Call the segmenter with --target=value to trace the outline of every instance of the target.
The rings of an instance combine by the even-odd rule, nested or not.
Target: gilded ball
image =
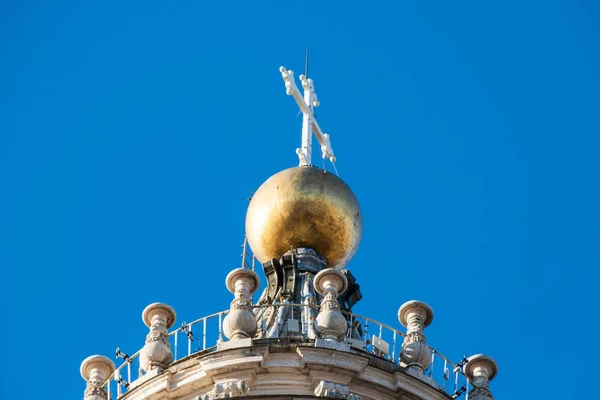
[[[329,267],[342,269],[356,253],[362,234],[362,217],[357,199],[352,191],[339,177],[314,167],[301,166],[284,170],[274,175],[264,182],[251,199],[246,218],[246,232],[248,241],[256,258],[262,263],[274,258],[278,259],[287,251],[302,247],[311,248],[326,259]]]

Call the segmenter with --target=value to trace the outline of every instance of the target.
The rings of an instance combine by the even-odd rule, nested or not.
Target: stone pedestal
[[[172,363],[172,355],[170,345],[168,339],[168,330],[175,323],[176,315],[175,311],[168,305],[161,303],[153,303],[144,309],[142,316],[143,322],[151,329],[146,338],[146,343],[140,352],[139,359],[141,368],[147,373],[153,369],[160,373],[165,368]]]
[[[347,331],[347,320],[340,311],[340,305],[337,299],[340,294],[344,293],[348,286],[348,282],[346,277],[341,271],[333,269],[324,269],[315,276],[314,283],[316,291],[323,296],[320,306],[320,310],[316,320],[316,330],[322,340],[337,341],[342,341]]]
[[[84,393],[84,400],[107,400],[107,394],[103,387],[105,382],[116,369],[115,364],[109,358],[98,355],[87,357],[82,363],[80,369],[81,375],[87,383]]]
[[[430,350],[426,345],[426,338],[423,332],[426,327],[430,325],[433,319],[433,311],[426,303],[414,300],[405,303],[399,308],[398,316],[400,323],[407,328],[407,333],[403,343],[400,359],[402,363],[406,366],[407,370],[411,375],[419,377],[424,377],[424,371],[431,365],[431,355]]]
[[[231,304],[229,313],[223,321],[223,330],[226,337],[230,340],[235,340],[253,338],[257,330],[257,323],[255,315],[252,311],[252,304],[251,295],[258,289],[260,282],[258,275],[254,271],[243,268],[239,268],[230,272],[226,279],[226,285],[229,291],[234,294],[234,299]]]
[[[469,394],[469,400],[493,400],[493,396],[489,388],[489,382],[497,376],[498,367],[495,361],[490,357],[480,354],[478,354],[470,357],[465,367],[465,374],[471,382],[473,387]]]

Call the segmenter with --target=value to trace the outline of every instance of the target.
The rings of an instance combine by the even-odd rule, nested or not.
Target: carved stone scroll
[[[320,397],[335,398],[350,400],[360,400],[360,396],[352,393],[351,394],[347,385],[345,385],[321,380],[317,386],[314,391],[315,395]]]
[[[231,398],[241,396],[245,396],[249,394],[249,390],[248,386],[244,380],[231,380],[231,381],[216,383],[213,390],[209,392],[204,395],[197,398],[199,400],[212,400],[226,398]]]

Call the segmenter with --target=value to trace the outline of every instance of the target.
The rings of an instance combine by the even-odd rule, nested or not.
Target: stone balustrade
[[[420,335],[433,318],[433,314],[424,302],[408,302],[403,305],[399,314],[401,323],[407,327],[407,333],[360,315],[342,311],[338,311],[348,323],[345,333],[340,336],[342,329],[335,330],[335,335],[328,340],[320,338],[302,340],[302,346],[312,346],[317,351],[339,351],[343,353],[374,356],[417,378],[436,390],[442,389],[451,395],[463,393],[466,388],[470,388],[469,399],[487,400],[492,398],[488,383],[496,376],[497,368],[491,359],[475,355],[463,366],[454,363],[428,345]],[[86,400],[106,400],[95,388],[100,387],[109,395],[116,392],[117,397],[138,386],[147,379],[148,373],[137,378],[129,373],[131,365],[136,362],[143,368],[159,361],[161,368],[166,369],[196,353],[215,354],[219,350],[218,343],[240,343],[233,347],[253,346],[275,340],[280,343],[288,337],[284,330],[278,337],[269,338],[259,325],[252,337],[244,337],[253,331],[244,329],[242,339],[235,339],[234,330],[229,330],[226,322],[231,310],[227,310],[187,323],[167,334],[168,347],[162,347],[166,343],[161,339],[160,351],[147,352],[148,343],[115,370],[107,362],[96,372],[84,376],[88,385]],[[158,303],[146,308],[144,321],[152,328],[152,321],[172,327],[176,313],[168,306]],[[251,305],[249,313],[258,314],[269,308],[279,308],[300,309],[308,307],[318,310],[318,306],[303,304],[274,304],[268,305]],[[253,284],[248,285],[247,278],[252,274],[230,279],[232,292],[236,292],[235,282],[242,280],[237,286],[242,296],[247,296]],[[343,288],[343,284],[330,277],[328,281],[318,281],[321,287]],[[334,342],[344,346],[319,349],[317,345],[318,340]],[[216,395],[223,396],[229,386],[211,388]],[[360,338],[351,337],[358,324],[362,331]],[[229,340],[227,342],[224,330],[228,330]],[[150,377],[160,374],[158,368]],[[290,343],[294,343],[294,338],[289,336]],[[157,327],[159,332],[164,333],[161,327]],[[101,396],[87,399],[91,395]],[[326,383],[323,390],[329,390]],[[95,379],[90,383],[92,374]]]

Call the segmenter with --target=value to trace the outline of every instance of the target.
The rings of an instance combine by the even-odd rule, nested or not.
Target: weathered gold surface
[[[249,243],[256,258],[262,263],[273,258],[279,259],[288,250],[301,247],[311,248],[327,259],[329,267],[343,268],[356,252],[362,235],[362,217],[357,199],[349,187],[337,176],[314,167],[294,167],[275,174],[262,184],[251,200],[246,217],[246,232]]]

